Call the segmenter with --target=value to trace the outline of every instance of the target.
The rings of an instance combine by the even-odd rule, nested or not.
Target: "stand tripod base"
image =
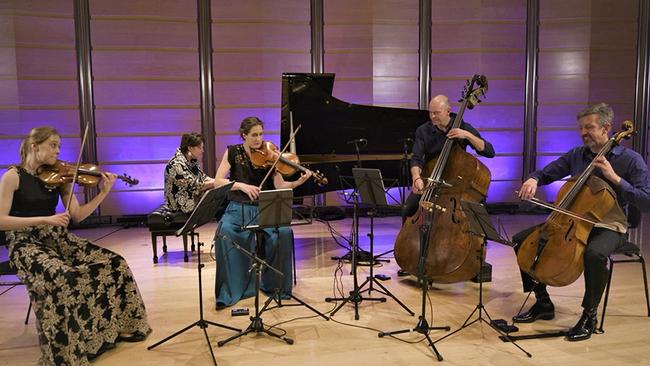
[[[249,326],[242,332],[219,342],[216,344],[220,347],[231,341],[244,336],[250,333],[263,333],[268,335],[282,340],[291,346],[294,342],[293,339],[281,335],[273,332],[265,328],[261,317],[257,316],[258,317],[251,317],[251,322]]]
[[[391,261],[387,259],[383,259],[377,258],[381,255],[372,256],[370,252],[363,250],[358,250],[355,254],[357,259],[357,263],[367,263],[370,265],[375,265],[381,262],[389,263]],[[332,260],[336,260],[351,261],[353,253],[350,249],[347,253],[341,256],[335,256],[331,257]]]
[[[363,300],[367,301],[386,302],[386,298],[382,297],[381,298],[377,298],[363,297],[358,289],[356,290],[350,291],[350,296],[343,298],[326,298],[325,301],[330,302],[342,301],[342,303],[335,308],[330,314],[330,317],[334,316],[346,303],[350,302],[354,304],[355,310],[355,320],[359,320],[359,315],[358,306]]]
[[[166,342],[190,329],[195,326],[197,326],[202,329],[205,336],[206,341],[208,345],[212,359],[214,365],[217,365],[212,346],[207,333],[206,328],[210,325],[216,326],[231,330],[238,332],[241,332],[241,329],[236,328],[224,325],[206,320],[201,319],[193,323],[169,336],[146,348],[150,350]]]
[[[369,285],[368,289],[360,290],[360,293],[367,292],[370,296],[372,291],[375,291],[390,297],[394,300],[413,317],[416,314],[411,310],[384,286],[380,283],[373,277],[367,277],[367,279],[360,285],[360,289],[364,287],[367,283]],[[380,290],[373,288],[373,284],[378,286],[382,289]]]
[[[268,299],[260,311],[260,315],[265,311],[270,310],[275,308],[279,308],[289,306],[304,306],[319,316],[326,320],[330,319],[324,314],[311,306],[299,298],[294,295],[290,295],[290,299],[295,300],[299,304],[287,304],[283,303],[281,298],[276,294]],[[275,301],[277,305],[269,307],[270,302]]]
[[[444,339],[449,337],[476,323],[484,322],[500,335],[500,339],[503,339],[502,336],[508,339],[507,341],[512,343],[516,347],[529,357],[532,357],[532,355],[517,344],[515,339],[507,334],[504,333],[499,329],[492,324],[492,320],[484,306],[480,302],[470,314],[463,324],[460,328],[436,340],[434,343],[440,342]],[[475,313],[478,313],[478,317],[472,321],[469,321]],[[483,318],[483,312],[485,315],[490,321]]]
[[[377,337],[382,338],[386,336],[391,336],[411,332],[417,332],[424,335],[428,342],[430,346],[438,361],[443,361],[443,358],[436,348],[434,343],[430,337],[429,334],[431,330],[442,330],[449,331],[451,327],[447,326],[431,327],[423,316],[420,316],[417,324],[414,328],[410,328],[401,330],[386,332],[379,332]]]

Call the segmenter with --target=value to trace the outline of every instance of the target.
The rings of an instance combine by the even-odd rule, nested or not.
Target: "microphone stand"
[[[429,236],[436,208],[436,202],[440,195],[440,189],[444,186],[451,186],[443,181],[433,181],[432,179],[424,190],[431,190],[432,196],[432,202],[426,202],[427,206],[421,201],[420,214],[424,216],[423,224],[420,228],[420,255],[418,263],[418,274],[417,272],[418,281],[421,287],[421,314],[415,327],[401,330],[385,332],[379,332],[378,337],[383,338],[383,337],[415,331],[425,336],[429,345],[438,361],[442,361],[443,357],[438,351],[434,343],[429,334],[431,330],[441,330],[450,331],[450,326],[430,326],[427,321],[426,316],[426,302],[428,286],[428,280],[426,276],[426,271],[425,264],[429,246]]]

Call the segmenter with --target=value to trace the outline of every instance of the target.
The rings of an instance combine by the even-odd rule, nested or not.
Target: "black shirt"
[[[446,136],[448,132],[443,132],[429,121],[417,127],[415,134],[415,140],[412,152],[413,154],[410,162],[410,166],[417,166],[421,168],[429,161],[440,154],[444,145],[447,140]],[[460,128],[471,133],[484,141],[485,147],[483,151],[476,151],[479,155],[491,158],[495,156],[495,152],[491,143],[482,138],[479,132],[472,126],[468,123],[461,121]],[[468,145],[473,147],[467,139],[457,139],[456,141],[465,151]],[[452,122],[456,115],[455,113],[450,113]]]
[[[258,168],[254,167],[249,157],[244,148],[243,144],[228,146],[228,160],[230,164],[230,180],[257,186],[262,182],[268,171],[266,168]],[[231,190],[228,197],[230,201],[243,202],[250,202],[250,198],[243,192],[238,190]],[[271,175],[267,180],[261,190],[269,190],[274,189],[273,176]]]
[[[56,187],[46,187],[44,183],[37,177],[30,174],[22,168],[17,168],[17,172],[19,176],[19,188],[14,192],[12,204],[10,212],[10,216],[25,217],[48,216],[54,215],[60,194],[60,188]]]

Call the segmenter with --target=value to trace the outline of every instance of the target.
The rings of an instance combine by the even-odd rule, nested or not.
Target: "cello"
[[[594,161],[607,153],[623,139],[629,138],[634,132],[632,121],[624,121],[621,130],[608,140],[585,170],[580,176],[569,179],[560,189],[557,195],[557,205],[549,216],[544,224],[540,225],[523,240],[517,254],[517,260],[520,268],[539,282],[549,285],[559,287],[571,284],[582,274],[584,267],[583,256],[591,230],[607,214],[613,209],[620,209],[616,199],[616,194],[611,186],[602,179],[592,174],[595,168]],[[540,204],[535,199],[530,202]]]
[[[424,192],[421,198],[418,211],[405,221],[396,239],[395,246],[395,258],[400,267],[413,274],[419,273],[420,246],[428,247],[424,264],[424,272],[429,279],[438,283],[450,283],[468,280],[478,274],[482,260],[481,253],[482,238],[469,234],[470,226],[468,218],[460,205],[461,201],[482,202],[486,197],[491,178],[490,170],[475,157],[462,149],[454,139],[447,139],[440,154],[426,163],[422,175],[427,177]],[[480,96],[484,96],[487,89],[487,79],[482,75],[474,75],[465,87],[460,108],[450,128],[459,128],[466,108],[471,109],[480,102]],[[430,227],[425,237],[421,238],[422,227]],[[434,213],[429,226],[424,218]],[[429,245],[422,243],[426,239]]]

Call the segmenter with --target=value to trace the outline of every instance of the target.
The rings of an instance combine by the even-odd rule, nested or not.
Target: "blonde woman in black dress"
[[[41,354],[38,365],[88,365],[90,360],[121,341],[133,342],[143,340],[150,331],[143,302],[129,266],[121,256],[68,232],[66,227],[71,219],[78,222],[90,215],[107,196],[116,178],[115,174],[103,173],[97,196],[81,206],[73,195],[70,206],[62,213],[55,212],[59,198],[66,202],[73,189],[72,183],[59,187],[48,187],[36,175],[37,169],[43,165],[52,165],[57,162],[61,141],[59,133],[51,127],[39,127],[32,130],[21,146],[21,163],[4,173],[0,182],[0,230],[5,230],[11,265],[17,270],[19,278],[25,283],[36,315]]]

